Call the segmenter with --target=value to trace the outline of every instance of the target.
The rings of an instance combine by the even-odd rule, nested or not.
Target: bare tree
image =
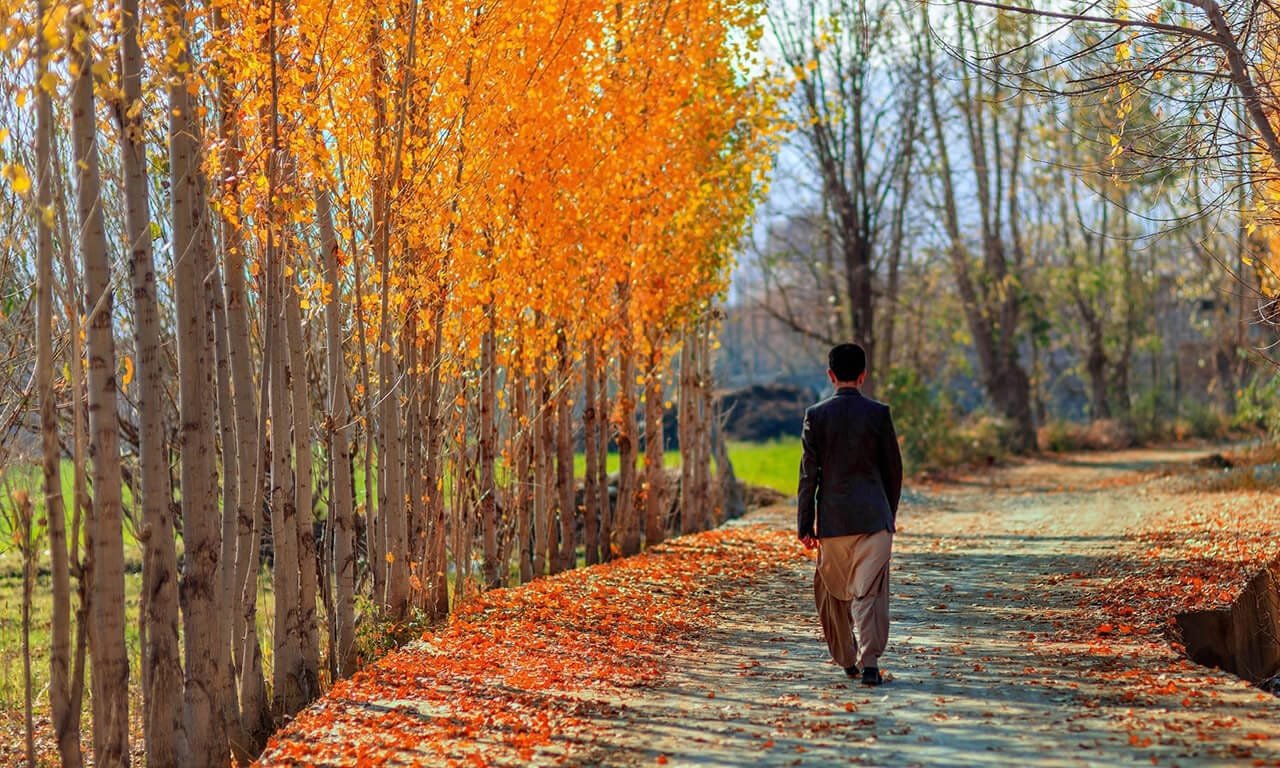
[[[851,339],[862,343],[875,361],[878,343],[876,309],[878,294],[889,294],[888,317],[896,311],[897,274],[916,138],[918,105],[915,51],[902,34],[904,8],[892,0],[817,0],[798,4],[778,4],[770,9],[769,23],[783,62],[798,79],[788,115],[797,129],[799,166],[819,180],[808,239],[794,244],[795,255],[768,266],[776,297],[763,303],[776,316],[800,332],[829,344]],[[887,265],[891,284],[878,286],[877,271]],[[835,325],[820,322],[835,312]]]
[[[951,89],[945,85],[930,39],[925,49],[928,68],[927,104],[932,130],[949,259],[979,363],[983,385],[992,403],[1008,418],[1014,429],[1014,446],[1022,451],[1035,447],[1035,424],[1031,405],[1030,380],[1021,360],[1023,290],[1022,271],[1028,257],[1022,231],[1019,189],[1028,131],[1028,94],[1019,91],[1009,92],[999,79],[983,77],[971,60],[958,56]],[[963,221],[957,180],[973,190],[978,221],[977,243],[973,245]],[[972,9],[960,9],[957,23],[976,49],[980,30]],[[954,156],[954,130],[946,115],[960,116],[960,141],[965,151],[958,160]],[[921,13],[928,30],[930,8],[922,4]],[[983,34],[1006,35],[1004,28],[991,28]],[[1025,27],[1013,30],[1020,40],[1027,39]]]
[[[1268,158],[1251,169],[1253,182],[1273,178],[1280,165],[1280,138],[1269,110],[1280,88],[1275,59],[1267,47],[1280,31],[1280,19],[1270,6],[1241,0],[1185,0],[1141,14],[1134,12],[1111,15],[1099,12],[1096,3],[1071,3],[1054,10],[989,0],[959,0],[960,4],[1034,19],[1053,31],[1068,28],[1076,31],[1075,45],[1058,49],[1060,63],[1075,73],[1062,85],[1045,76],[1052,68],[1027,65],[998,73],[1003,77],[1015,76],[1028,90],[1073,97],[1108,94],[1127,102],[1146,98],[1159,105],[1163,119],[1143,130],[1116,134],[1116,150],[1139,155],[1157,166],[1197,166],[1203,171],[1215,168],[1227,176],[1237,170],[1239,157]],[[973,63],[1005,60],[1019,49],[996,46],[984,51],[969,51]]]

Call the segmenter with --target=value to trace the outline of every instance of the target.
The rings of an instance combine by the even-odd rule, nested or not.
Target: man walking
[[[866,377],[866,353],[860,345],[840,343],[828,352],[828,374],[836,393],[806,410],[802,436],[803,451],[798,492],[798,535],[806,548],[819,550],[813,589],[821,625],[833,660],[850,676],[872,686],[883,683],[878,661],[887,644],[889,619],[888,594],[889,561],[902,482],[901,456],[888,406],[863,396],[860,391]]]

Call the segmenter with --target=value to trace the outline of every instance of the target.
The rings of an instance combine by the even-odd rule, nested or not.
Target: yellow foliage
[[[24,166],[20,164],[8,164],[0,168],[0,175],[7,179],[15,193],[20,196],[26,196],[30,191],[33,183]]]

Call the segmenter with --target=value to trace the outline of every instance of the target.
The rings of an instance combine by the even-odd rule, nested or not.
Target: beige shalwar
[[[877,667],[879,658],[887,645],[889,622],[888,598],[889,566],[893,535],[888,529],[872,534],[858,534],[820,539],[820,548],[814,582],[815,598],[824,636],[834,661],[842,667]]]

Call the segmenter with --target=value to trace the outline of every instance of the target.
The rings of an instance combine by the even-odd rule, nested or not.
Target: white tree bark
[[[62,766],[77,768],[82,764],[78,706],[72,707],[70,683],[70,566],[67,547],[66,512],[63,501],[56,396],[53,385],[53,227],[52,100],[49,90],[36,85],[36,147],[37,203],[34,217],[37,232],[36,299],[36,340],[37,354],[35,375],[40,417],[45,509],[48,520],[51,567],[52,604],[50,650],[50,699],[52,719]],[[42,34],[36,40],[35,83],[39,84],[48,68],[48,42]],[[43,19],[47,11],[46,1],[38,0],[37,18]],[[79,367],[78,359],[72,363]]]
[[[298,632],[301,658],[303,695],[308,702],[319,695],[319,647],[316,610],[317,580],[316,546],[313,525],[312,454],[310,404],[307,392],[305,351],[307,346],[302,324],[299,299],[294,281],[288,280],[284,288],[287,348],[289,355],[289,376],[286,382],[291,402],[295,474],[294,493],[295,516],[300,573],[299,580]]]
[[[115,371],[117,364],[112,320],[113,292],[101,194],[94,85],[91,27],[87,6],[80,5],[68,13],[69,61],[74,77],[72,88],[72,150],[77,179],[77,221],[79,229],[79,250],[84,272],[85,305],[87,320],[89,450],[93,479],[90,610],[90,649],[92,676],[95,763],[99,766],[120,766],[129,764],[128,711],[128,664],[125,641],[121,482]]]
[[[230,648],[221,643],[219,600],[220,581],[221,527],[217,503],[213,416],[214,402],[213,360],[205,278],[213,264],[207,234],[207,208],[200,163],[200,128],[186,80],[191,68],[190,53],[184,48],[173,58],[169,94],[169,153],[173,226],[174,292],[177,328],[180,440],[180,466],[184,552],[181,592],[186,670],[184,715],[189,751],[187,766],[226,766],[230,757],[224,719],[225,666]],[[170,39],[187,40],[184,0],[167,0],[165,5]]]
[[[329,192],[325,190],[316,194],[316,208],[320,229],[326,281],[331,288],[325,307],[326,333],[326,365],[329,382],[329,399],[325,424],[331,471],[330,513],[333,517],[333,561],[335,592],[335,614],[331,619],[335,625],[336,646],[334,653],[338,676],[345,677],[355,672],[355,626],[354,605],[356,558],[353,510],[353,490],[350,449],[352,428],[346,389],[346,371],[342,342],[342,290],[338,259],[338,245],[333,225]]]
[[[123,97],[115,108],[120,126],[127,238],[134,314],[134,335],[139,423],[139,466],[144,550],[143,574],[145,639],[141,654],[144,673],[144,732],[149,766],[176,766],[186,761],[186,747],[181,705],[183,681],[178,624],[178,571],[174,539],[173,504],[163,420],[164,406],[163,369],[160,351],[162,325],[156,291],[156,278],[151,241],[152,237],[141,99],[142,56],[139,44],[140,17],[138,0],[124,0],[121,7],[120,68]]]

